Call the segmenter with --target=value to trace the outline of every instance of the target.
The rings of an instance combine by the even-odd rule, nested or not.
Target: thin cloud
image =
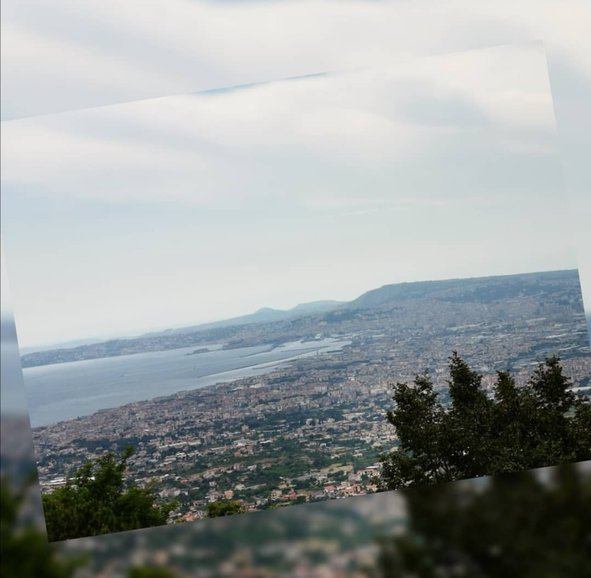
[[[534,155],[547,152],[544,147],[553,137],[553,113],[541,46],[524,45],[429,58],[380,70],[371,69],[268,83],[213,95],[182,95],[2,123],[4,183],[21,189],[30,188],[35,194],[104,200],[145,202],[173,200],[220,207],[280,196],[295,196],[304,201],[311,181],[309,170],[328,180],[335,171],[351,172],[372,169],[391,174],[391,170],[408,171],[404,166],[450,144],[450,139],[504,143],[512,152]],[[486,120],[474,128],[473,118],[462,113],[468,102],[473,115]],[[524,67],[531,72],[521,76],[518,88],[510,84]],[[417,85],[424,86],[418,101],[409,105]],[[445,123],[433,122],[433,115],[445,117]],[[377,196],[392,196],[391,189]]]
[[[174,96],[3,123],[3,232],[10,243],[11,274],[19,339],[26,345],[191,323],[246,313],[262,306],[288,307],[309,299],[349,299],[369,288],[398,281],[572,267],[574,263],[561,187],[559,157],[544,150],[512,150],[515,143],[543,145],[554,141],[552,110],[542,45],[525,45],[421,59],[386,67],[267,83],[213,94]],[[421,107],[409,110],[409,102],[417,86],[423,86]],[[435,111],[427,106],[430,93]],[[541,104],[531,113],[533,101]]]
[[[444,9],[437,0],[417,4],[393,1],[369,2],[362,0],[305,0],[297,2],[257,2],[225,3],[194,0],[127,0],[124,7],[114,0],[57,0],[49,4],[40,0],[8,0],[3,3],[2,40],[3,110],[12,118],[175,93],[183,93],[300,74],[360,66],[382,66],[409,57],[543,38],[555,56],[574,68],[577,75],[590,79],[591,55],[586,24],[591,18],[591,7],[586,0],[545,0],[481,2],[462,0],[447,3]]]

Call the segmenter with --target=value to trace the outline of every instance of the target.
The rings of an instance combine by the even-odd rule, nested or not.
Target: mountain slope
[[[559,291],[565,282],[579,284],[578,270],[566,270],[549,272],[474,278],[415,282],[386,285],[380,288],[368,291],[339,309],[362,309],[385,308],[393,306],[409,300],[430,299],[455,302],[474,302],[485,303],[524,296],[543,295],[548,296],[552,294],[554,288]]]

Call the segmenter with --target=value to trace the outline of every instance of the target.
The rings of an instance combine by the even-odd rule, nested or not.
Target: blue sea
[[[214,346],[207,352],[190,355],[200,346],[157,352],[153,352],[27,368],[23,372],[32,427],[47,425],[92,414],[99,410],[117,407],[133,402],[151,399],[214,384],[267,373],[285,365],[295,359],[340,349],[350,342],[329,338],[308,342],[293,342],[274,347],[267,345],[225,350]]]

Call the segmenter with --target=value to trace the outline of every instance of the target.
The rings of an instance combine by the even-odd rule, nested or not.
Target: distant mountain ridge
[[[549,272],[455,279],[390,284],[369,291],[342,306],[347,309],[369,309],[387,307],[393,304],[413,299],[429,298],[450,301],[457,301],[461,299],[464,302],[476,301],[482,303],[516,297],[520,295],[532,295],[551,290],[551,283],[568,281],[579,282],[578,270],[562,270]]]
[[[283,310],[265,307],[259,309],[254,313],[219,321],[180,328],[169,329],[157,332],[151,332],[143,335],[140,337],[153,337],[169,335],[178,335],[197,332],[212,329],[243,325],[257,323],[267,323],[292,319],[313,314],[318,314],[328,312],[344,304],[342,301],[326,300],[317,301],[299,304],[292,308],[287,310]]]
[[[583,310],[580,282],[577,269],[548,272],[390,284],[364,293],[350,302],[322,301],[301,304],[288,310],[262,308],[251,314],[217,322],[150,333],[135,338],[117,339],[71,348],[59,348],[49,351],[39,351],[21,356],[23,367],[27,367],[89,359],[94,359],[152,351],[160,351],[210,343],[224,343],[227,348],[250,346],[254,344],[275,343],[313,338],[316,334],[328,331],[329,333],[350,332],[359,324],[366,325],[370,319],[385,314],[398,320],[397,309],[408,307],[417,309],[464,306],[471,303],[486,307],[491,304],[507,303],[507,307],[523,298],[541,303],[547,302]]]

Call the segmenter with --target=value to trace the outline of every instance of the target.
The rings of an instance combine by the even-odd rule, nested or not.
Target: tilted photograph
[[[563,182],[544,49],[533,42],[399,62],[389,67],[341,71],[4,122],[2,222],[4,248],[48,536],[54,541],[345,498],[591,459],[591,351]]]

